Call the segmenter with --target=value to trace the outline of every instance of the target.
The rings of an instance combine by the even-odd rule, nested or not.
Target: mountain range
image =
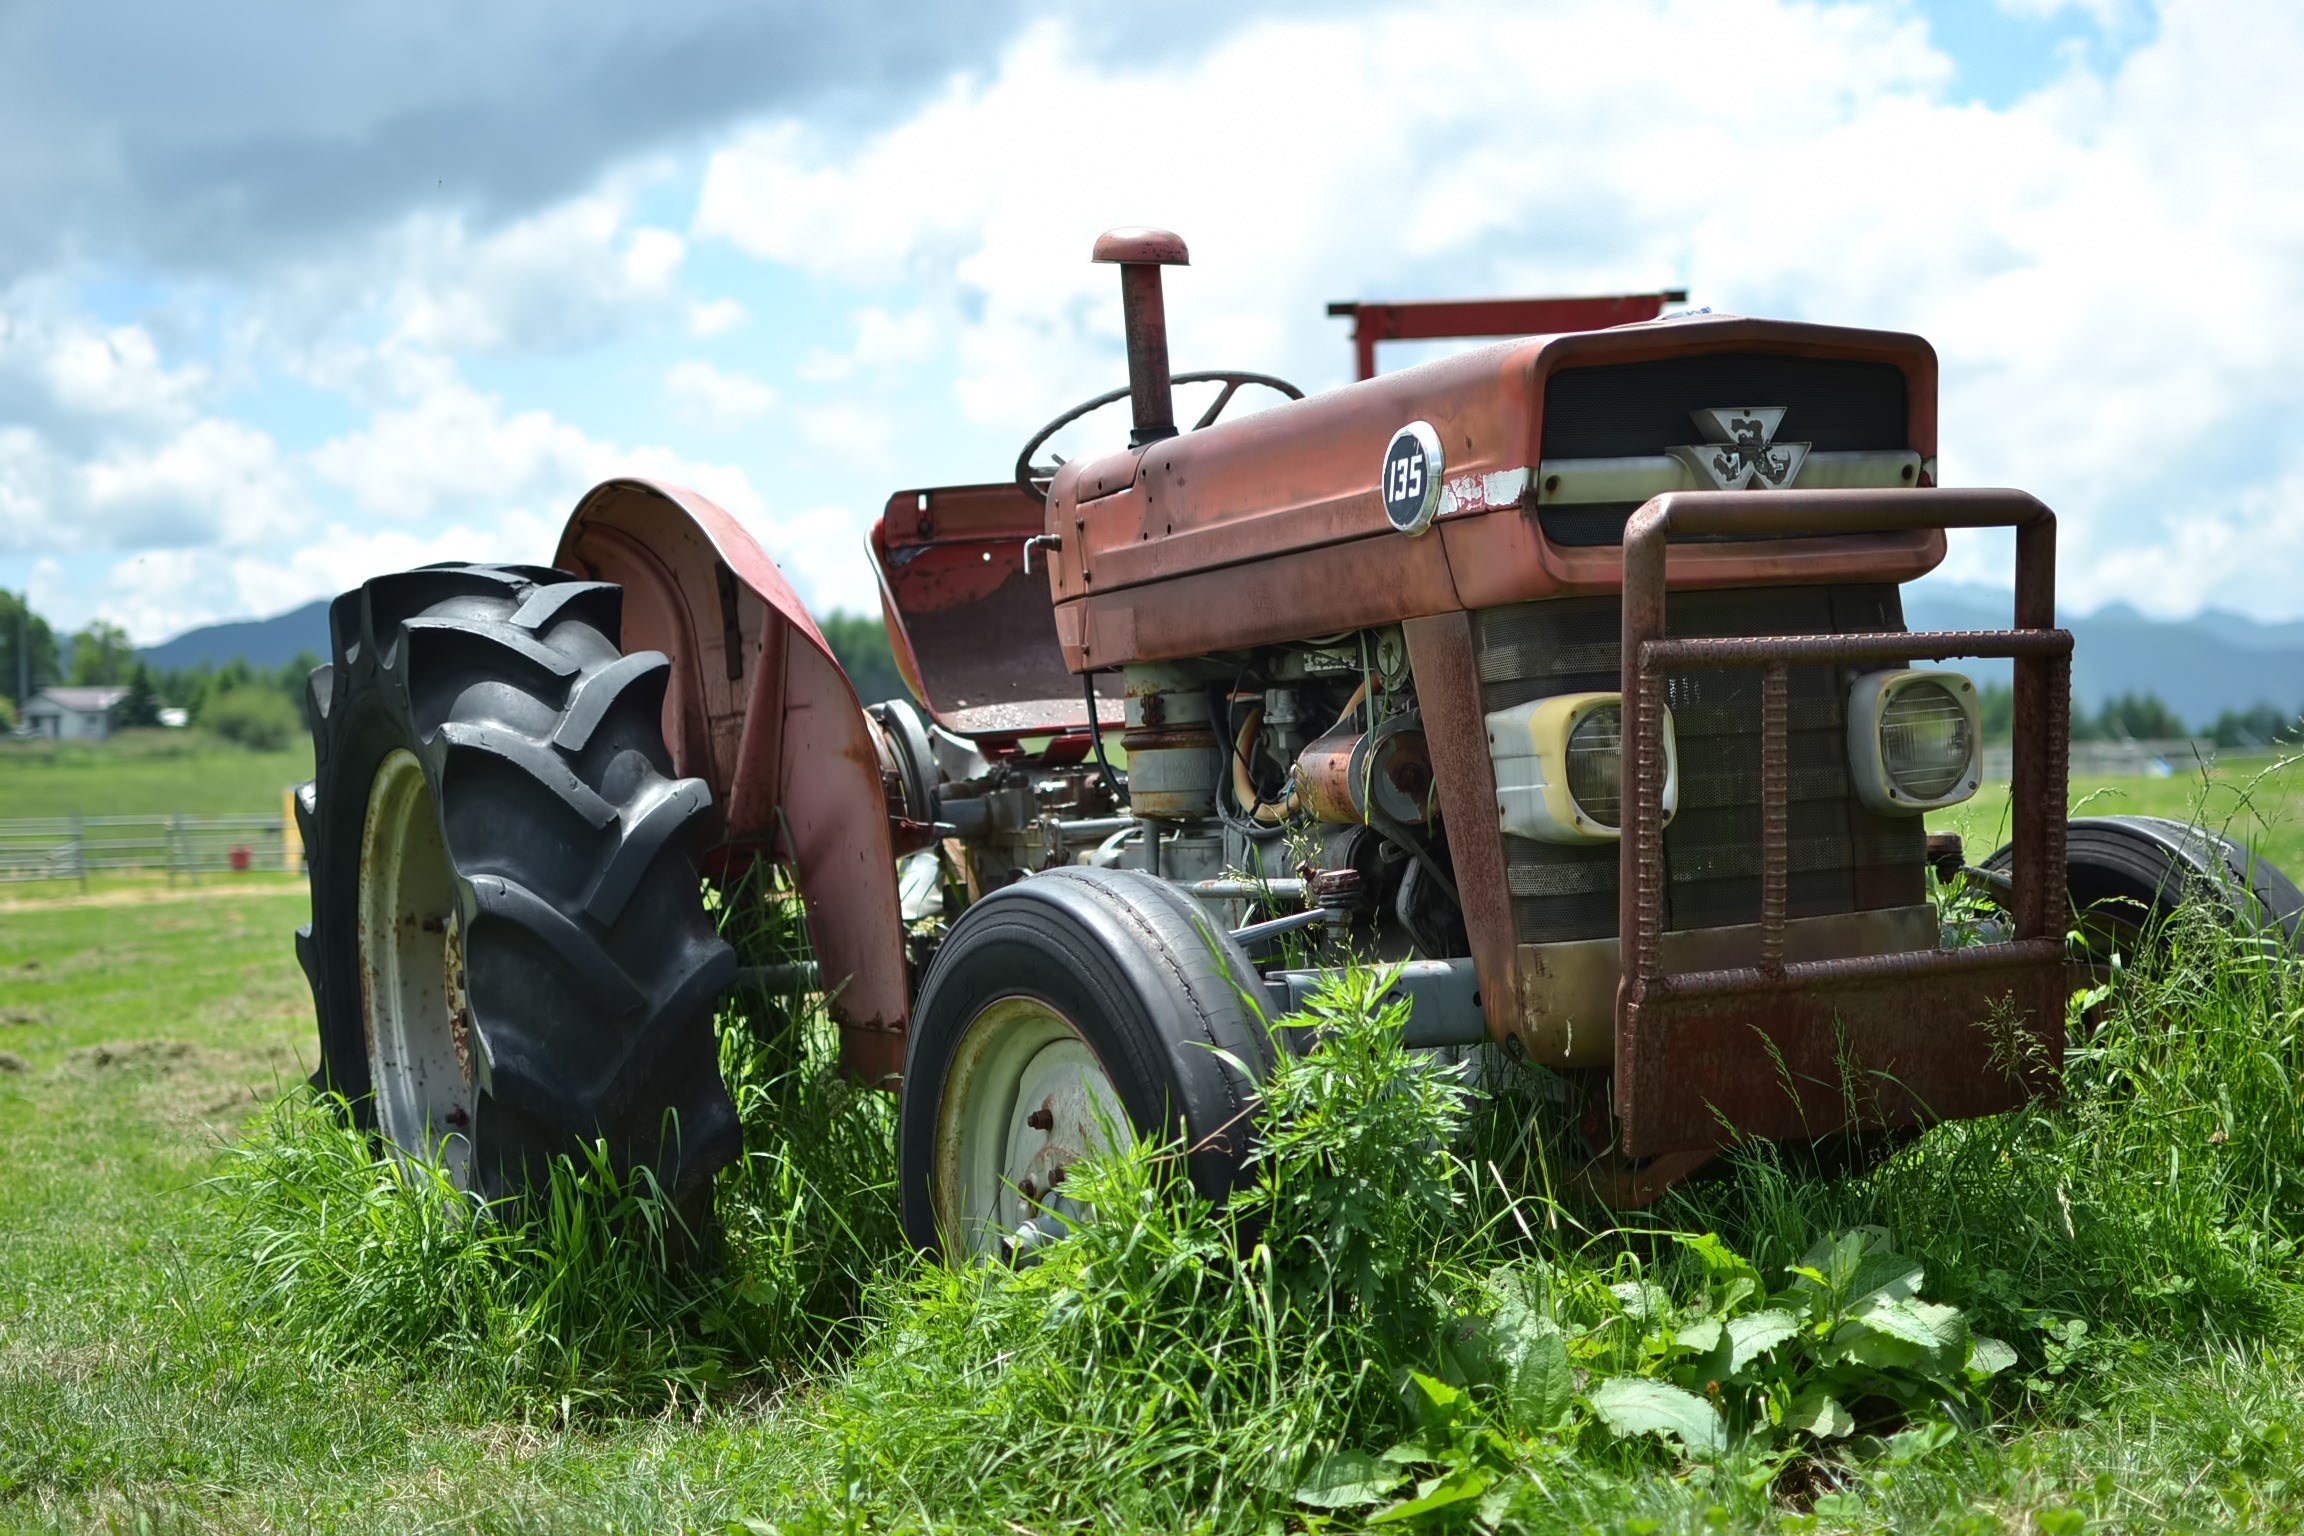
[[[2156,694],[2191,728],[2205,727],[2221,713],[2267,703],[2292,714],[2304,706],[2304,622],[2264,622],[2214,608],[2185,619],[2155,619],[2119,601],[2085,614],[2060,616],[2075,639],[2072,679],[2075,704],[2093,709],[2120,693]],[[2011,620],[2012,593],[1987,587],[1922,581],[1904,589],[1905,618],[1910,628],[1950,630],[2005,627]],[[1973,660],[1946,663],[1979,679],[2007,680],[2010,664]]]
[[[2155,619],[2122,602],[2064,620],[2076,637],[2073,683],[2075,702],[2092,709],[2118,693],[2156,694],[2193,727],[2205,726],[2221,712],[2269,703],[2285,711],[2304,707],[2304,622],[2267,623],[2216,609],[2178,620]],[[318,601],[274,617],[197,628],[141,652],[144,661],[161,668],[189,668],[243,656],[251,665],[278,667],[302,651],[324,656],[327,651],[327,602]],[[1984,586],[1924,581],[1905,588],[1905,620],[1914,629],[1979,629],[2005,626],[2011,614],[2010,593]],[[1982,679],[2005,680],[2007,663],[1950,663]]]
[[[255,667],[276,668],[291,661],[301,651],[325,660],[329,650],[327,618],[329,602],[325,598],[271,618],[234,621],[192,629],[139,652],[139,659],[159,670],[185,670],[240,658]]]

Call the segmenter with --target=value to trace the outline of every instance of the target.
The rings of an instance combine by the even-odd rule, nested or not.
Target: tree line
[[[2071,713],[2070,739],[2076,742],[2168,740],[2204,736],[2223,748],[2293,747],[2304,741],[2298,713],[2263,702],[2244,710],[2224,710],[2194,733],[2176,712],[2154,693],[2123,692],[2095,709],[2076,704]],[[1980,723],[1986,741],[2003,744],[2013,738],[2013,689],[2008,683],[1979,684]]]

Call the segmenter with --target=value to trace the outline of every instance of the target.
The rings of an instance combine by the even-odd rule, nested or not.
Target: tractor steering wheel
[[[1062,428],[1098,409],[1130,396],[1130,386],[1122,386],[1076,405],[1049,422],[1030,439],[1019,454],[1015,467],[1016,484],[1027,494],[1044,501],[1054,477],[1065,461],[1060,458],[1046,467],[1032,464],[1033,455]],[[1171,385],[1220,382],[1225,386],[1189,430],[1199,430],[1214,424],[1242,385],[1256,385],[1270,389],[1293,401],[1304,398],[1303,391],[1289,382],[1264,374],[1234,370],[1214,370],[1173,375]]]

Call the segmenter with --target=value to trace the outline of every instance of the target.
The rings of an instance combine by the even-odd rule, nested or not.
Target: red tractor
[[[613,480],[577,505],[549,567],[444,565],[373,579],[332,606],[332,658],[310,680],[317,777],[299,796],[314,910],[297,943],[319,1010],[323,1080],[388,1140],[494,1197],[596,1137],[695,1207],[739,1144],[710,1023],[737,966],[700,898],[699,875],[774,860],[797,887],[847,1068],[899,1094],[902,1211],[915,1242],[985,1253],[1065,1211],[1064,1172],[1112,1124],[1183,1144],[1193,1185],[1220,1200],[1240,1176],[1277,1017],[1347,962],[1393,965],[1416,1047],[1495,1045],[1579,1092],[1598,1191],[1637,1204],[1741,1137],[1801,1140],[1994,1112],[2054,1090],[2065,1037],[2068,895],[2135,928],[2204,881],[2291,927],[2304,897],[2227,844],[2160,823],[2064,821],[2069,634],[2054,626],[2054,518],[2026,493],[1938,487],[1936,357],[1916,336],[1702,314],[1654,319],[1665,299],[1356,307],[1363,380],[1315,397],[1256,373],[1185,374],[1223,387],[1189,431],[1173,421],[1160,268],[1186,261],[1176,236],[1125,229],[1096,242],[1121,275],[1130,384],[1061,418],[1024,448],[1012,481],[898,492],[871,533],[891,643],[913,697],[865,705],[771,559],[716,505],[675,486]],[[1974,793],[1982,771],[1977,689],[1937,663],[1962,654],[2014,661],[2013,844],[1974,872],[2003,911],[1947,940],[1927,871],[1961,867],[1923,818]],[[1898,588],[1937,565],[1950,527],[2016,529],[2016,612],[2005,632],[1909,633]],[[1054,429],[1125,393],[1134,415],[1128,446],[1066,464],[1037,462]],[[1377,338],[1551,330],[1372,378]],[[1253,416],[1217,420],[1243,387],[1289,397]]]

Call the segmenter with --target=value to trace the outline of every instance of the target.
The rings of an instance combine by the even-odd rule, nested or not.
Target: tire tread
[[[487,1090],[502,1112],[477,1114],[475,1171],[487,1195],[519,1194],[556,1156],[601,1137],[621,1159],[649,1163],[686,1210],[709,1195],[712,1174],[739,1149],[734,1109],[718,1076],[710,1010],[734,977],[735,957],[704,911],[696,874],[697,836],[709,826],[710,792],[700,780],[670,778],[656,722],[670,665],[655,652],[620,658],[600,646],[620,629],[621,589],[538,567],[442,565],[377,578],[331,604],[331,662],[313,677],[317,777],[295,801],[312,868],[315,919],[296,939],[322,1022],[322,1080],[360,1102],[370,1088],[357,978],[357,862],[369,775],[387,747],[415,752],[437,797],[480,793],[494,848],[487,868],[464,868],[456,818],[442,815],[448,853],[466,915],[468,965],[502,924],[534,942],[502,953],[508,966],[545,966],[561,978],[533,989],[545,1013],[524,1014],[508,990],[474,1010],[491,1063]],[[579,749],[620,709],[654,732],[658,750],[637,765],[629,752],[585,754]],[[505,870],[501,851],[579,835],[570,813],[600,836],[570,864],[565,841],[552,856]],[[449,764],[472,755],[494,760],[490,773],[459,781]],[[683,1127],[672,1165],[656,1166],[668,1117]]]

